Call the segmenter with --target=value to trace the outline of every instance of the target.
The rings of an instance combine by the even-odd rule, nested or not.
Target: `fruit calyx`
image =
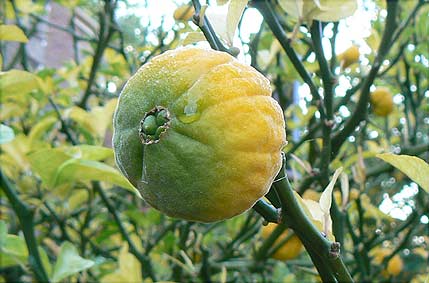
[[[165,134],[167,130],[170,126],[170,113],[167,108],[161,106],[157,106],[150,110],[151,111],[146,112],[143,118],[140,123],[139,135],[142,143],[146,145],[157,143],[159,142],[161,137]]]

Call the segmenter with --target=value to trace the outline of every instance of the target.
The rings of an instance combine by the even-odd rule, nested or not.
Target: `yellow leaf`
[[[5,72],[0,72],[0,85],[1,87],[0,92],[3,98],[9,97],[13,96],[26,94],[40,87],[39,80],[37,76],[29,72],[18,70],[12,70]]]
[[[119,263],[119,268],[114,272],[103,277],[101,280],[102,283],[112,283],[123,282],[125,283],[130,282],[142,282],[141,266],[140,262],[132,254],[128,252],[128,244],[124,242],[124,244],[120,251],[118,259]]]
[[[108,101],[104,106],[100,107],[95,107],[91,110],[90,114],[92,118],[91,119],[90,121],[93,127],[99,138],[104,138],[107,128],[112,124],[113,118],[113,113],[116,107],[117,103],[117,99],[116,98]]]
[[[195,43],[203,41],[206,41],[206,39],[203,33],[201,32],[188,32],[183,39],[180,44],[181,45],[185,46],[186,45]]]
[[[378,154],[375,156],[392,165],[405,174],[413,181],[419,185],[425,190],[429,193],[429,165],[423,160],[415,156],[403,155],[397,155],[389,153],[382,154]]]
[[[27,43],[28,42],[28,38],[27,37],[24,33],[18,26],[14,25],[0,25],[0,40],[3,41],[11,41]]]

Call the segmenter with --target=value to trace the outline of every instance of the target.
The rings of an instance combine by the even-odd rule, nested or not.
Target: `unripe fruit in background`
[[[355,46],[352,46],[339,55],[338,54],[338,59],[342,68],[344,69],[355,63],[359,61],[360,52],[359,51],[359,47]]]
[[[289,235],[293,232],[289,229],[286,229],[277,239],[273,246],[277,245],[288,237],[289,238],[280,248],[276,250],[272,256],[275,259],[284,261],[288,260],[293,259],[299,256],[303,249],[303,246],[301,242],[298,237],[294,233],[290,238]],[[262,231],[261,235],[264,239],[268,238],[270,234],[274,231],[278,224],[273,223],[269,223],[268,225],[262,227]]]
[[[281,151],[285,143],[285,124],[281,108],[271,96],[270,82],[252,67],[242,64],[227,53],[193,47],[186,47],[168,51],[156,57],[140,68],[123,89],[114,116],[114,129],[113,144],[116,162],[120,170],[141,193],[142,197],[152,206],[170,216],[194,221],[209,222],[230,218],[247,210],[266,193],[281,167]]]
[[[175,10],[173,14],[173,18],[177,21],[185,22],[191,20],[195,12],[195,10],[193,6],[191,5],[184,5],[180,6]]]
[[[370,97],[370,101],[372,109],[374,113],[375,114],[379,116],[385,117],[389,115],[393,110],[393,98],[391,93],[388,88],[382,87],[378,87],[375,91],[371,92]]]

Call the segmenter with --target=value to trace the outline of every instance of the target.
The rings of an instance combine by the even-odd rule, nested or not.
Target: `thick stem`
[[[326,238],[321,233],[314,225],[306,214],[296,198],[293,190],[285,174],[285,162],[283,162],[283,166],[278,176],[279,180],[275,185],[276,190],[282,203],[282,222],[287,219],[289,226],[293,229],[304,245],[307,251],[310,255],[324,282],[332,282],[332,277],[336,278],[339,282],[354,282],[337,251],[338,243],[331,242]]]

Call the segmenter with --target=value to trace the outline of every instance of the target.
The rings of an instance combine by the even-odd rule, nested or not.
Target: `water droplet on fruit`
[[[201,115],[198,111],[198,107],[197,102],[196,100],[189,100],[187,105],[184,107],[183,114],[178,116],[178,117],[181,122],[189,124],[190,123],[194,122],[199,119]]]

